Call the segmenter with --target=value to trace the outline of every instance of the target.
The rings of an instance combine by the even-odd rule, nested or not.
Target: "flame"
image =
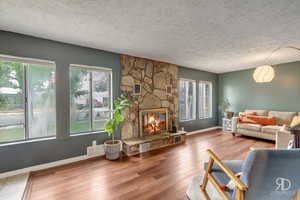
[[[160,121],[155,119],[155,115],[153,114],[149,115],[149,117],[148,122],[151,134],[153,132],[159,131],[160,129],[159,127]]]

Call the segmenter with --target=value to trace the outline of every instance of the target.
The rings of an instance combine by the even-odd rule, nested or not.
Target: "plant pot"
[[[115,160],[119,159],[120,155],[121,146],[122,142],[119,140],[109,140],[104,142],[104,147],[105,151],[106,159],[111,160]]]
[[[225,112],[224,113],[224,117],[228,119],[231,119],[233,117],[234,113],[235,112],[231,112],[227,111]]]

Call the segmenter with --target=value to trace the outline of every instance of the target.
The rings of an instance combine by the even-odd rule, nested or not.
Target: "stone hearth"
[[[121,130],[122,139],[126,139],[139,137],[140,133],[139,126],[139,109],[169,108],[169,131],[173,124],[178,127],[178,93],[177,89],[178,73],[178,67],[177,65],[141,58],[126,55],[122,55],[121,58],[122,71],[121,86],[121,93],[128,97],[133,102],[132,106],[124,111],[125,120]],[[134,93],[134,84],[141,84],[141,95],[135,95]],[[167,94],[166,89],[167,85],[172,87],[171,93]]]

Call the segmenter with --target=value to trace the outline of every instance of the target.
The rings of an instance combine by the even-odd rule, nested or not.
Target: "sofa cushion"
[[[268,115],[268,111],[266,110],[245,110],[246,113],[250,112],[248,113],[255,112],[257,116],[267,116]]]
[[[263,126],[262,128],[262,132],[265,133],[276,134],[278,130],[279,131],[281,128],[281,126],[267,125],[269,126]]]
[[[245,129],[253,131],[258,131],[259,133],[260,129],[261,131],[262,125],[258,124],[253,124],[243,123],[239,123],[238,126],[239,129]]]
[[[293,117],[297,115],[297,112],[288,112],[274,111],[270,111],[269,114],[270,117],[276,117],[277,123],[277,125],[284,125],[282,124],[290,125],[291,121],[292,121]]]

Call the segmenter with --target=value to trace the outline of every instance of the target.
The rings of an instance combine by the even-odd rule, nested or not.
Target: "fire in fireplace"
[[[139,136],[143,137],[155,135],[164,133],[168,132],[168,109],[166,108],[161,108],[159,109],[154,109],[144,110],[140,110],[140,131],[141,135]]]

